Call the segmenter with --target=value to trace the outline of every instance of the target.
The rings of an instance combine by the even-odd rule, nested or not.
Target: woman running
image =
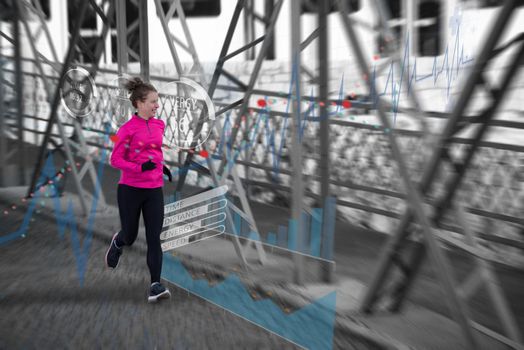
[[[113,167],[121,170],[121,175],[117,191],[117,196],[121,226],[121,230],[114,234],[105,257],[106,265],[112,268],[117,268],[124,246],[131,246],[137,238],[140,213],[142,213],[145,226],[147,246],[147,263],[151,277],[151,285],[147,302],[155,302],[160,299],[170,297],[170,292],[160,283],[160,279],[163,259],[160,238],[164,215],[163,187],[163,173],[172,181],[171,173],[163,163],[162,143],[165,123],[161,120],[154,117],[158,108],[158,93],[152,85],[143,81],[139,78],[133,78],[126,83],[126,88],[130,93],[130,100],[136,112],[131,119],[121,126],[116,135],[115,143],[110,162]]]

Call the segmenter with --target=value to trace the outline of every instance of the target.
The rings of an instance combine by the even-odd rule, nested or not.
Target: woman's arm
[[[127,160],[126,157],[126,144],[129,148],[130,140],[130,135],[126,127],[121,127],[116,134],[117,136],[115,144],[113,151],[111,155],[110,164],[115,168],[125,171],[138,172],[142,172],[141,165]]]

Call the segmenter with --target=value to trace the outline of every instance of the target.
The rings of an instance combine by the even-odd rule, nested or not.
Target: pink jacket
[[[162,143],[165,124],[161,119],[152,118],[146,121],[134,113],[131,119],[121,126],[116,135],[114,148],[111,156],[110,163],[113,167],[121,170],[121,177],[118,183],[140,188],[157,188],[163,186],[163,160]],[[142,172],[141,165],[150,159],[156,164],[156,168],[149,171]]]

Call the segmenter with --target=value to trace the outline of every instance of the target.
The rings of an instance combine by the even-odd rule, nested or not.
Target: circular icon
[[[65,74],[63,83],[60,89],[61,103],[64,108],[69,115],[75,118],[84,117],[90,114],[94,110],[96,100],[98,96],[96,86],[94,81],[86,69],[80,67],[76,67],[68,70]]]
[[[109,102],[109,107],[108,105],[111,126],[115,129],[117,129],[128,120],[132,116],[134,109],[129,98],[129,93],[125,87],[125,83],[132,77],[126,74],[122,74],[109,82],[108,86]]]
[[[215,110],[211,99],[203,87],[194,81],[186,78],[181,78],[166,84],[162,87],[161,100],[164,100],[161,116],[166,122],[166,129],[164,135],[167,145],[175,148],[187,150],[193,150],[200,147],[208,138],[213,128],[215,120]]]

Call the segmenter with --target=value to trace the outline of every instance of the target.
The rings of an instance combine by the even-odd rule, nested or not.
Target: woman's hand
[[[152,170],[156,168],[156,164],[149,160],[149,161],[142,164],[141,166],[142,172],[148,171]]]
[[[172,177],[171,172],[164,164],[163,167],[163,174],[167,175],[169,179],[169,182],[172,182]]]

